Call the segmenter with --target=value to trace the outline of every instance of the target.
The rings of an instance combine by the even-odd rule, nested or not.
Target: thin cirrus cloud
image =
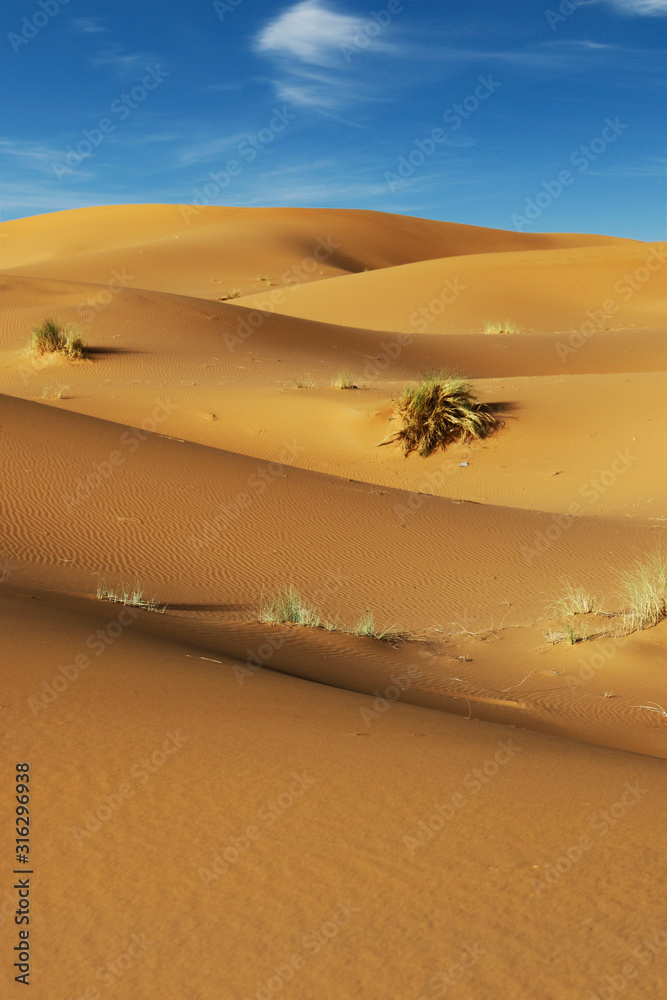
[[[76,33],[83,34],[98,34],[108,31],[107,27],[103,23],[102,17],[79,17],[72,20],[72,28]]]
[[[667,15],[667,0],[604,0],[604,2],[611,2],[614,7],[623,13],[641,15]]]
[[[156,55],[146,52],[126,52],[121,45],[116,44],[91,57],[90,66],[95,69],[110,67],[116,70],[118,76],[126,78],[132,76],[144,69],[149,65],[158,63],[159,59]]]

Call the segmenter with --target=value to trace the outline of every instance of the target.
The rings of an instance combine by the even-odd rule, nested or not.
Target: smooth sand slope
[[[482,333],[488,321],[509,321],[521,332],[563,332],[563,359],[576,352],[567,350],[606,330],[659,326],[663,323],[667,281],[667,245],[624,242],[608,246],[589,246],[550,250],[484,253],[402,265],[370,274],[350,275],[335,284],[321,281],[286,289],[273,297],[268,291],[239,299],[238,304],[308,319],[327,317],[328,321],[342,325],[409,333]]]
[[[552,605],[566,581],[593,592],[610,614],[624,607],[623,572],[666,546],[664,275],[658,267],[625,303],[613,284],[659,258],[662,247],[595,236],[516,234],[367,212],[205,208],[193,216],[175,206],[126,206],[54,214],[0,225],[0,618],[4,760],[31,760],[35,784],[34,994],[40,998],[118,995],[169,1000],[275,996],[431,999],[449,992],[474,999],[595,996],[622,978],[644,997],[661,997],[667,982],[660,878],[667,691],[667,623],[625,637],[551,645],[544,633],[559,626]],[[423,458],[378,443],[394,428],[394,400],[408,382],[443,367],[460,371],[505,420],[497,435]],[[333,631],[258,623],[260,597],[290,583],[339,627]],[[25,351],[31,329],[48,315],[77,328],[91,349],[87,360],[35,359]],[[95,597],[99,580],[111,586],[137,579],[165,613],[126,609]],[[392,644],[349,634],[367,611],[404,638]],[[620,303],[613,317],[570,341],[607,294]],[[321,239],[341,243],[317,272],[302,269]],[[507,316],[525,333],[484,337],[482,321]],[[8,900],[0,891],[0,933],[8,953],[15,944]],[[470,286],[445,309],[440,291],[459,276]],[[422,308],[434,316],[421,333],[409,317]],[[219,303],[225,290],[257,291],[263,294]],[[357,389],[339,390],[331,382],[345,369]],[[601,631],[612,619],[589,614],[584,628]]]

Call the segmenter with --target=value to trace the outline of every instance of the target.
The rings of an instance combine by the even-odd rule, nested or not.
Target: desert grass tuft
[[[623,574],[624,595],[627,603],[627,608],[623,615],[624,625],[632,631],[637,631],[655,626],[667,618],[667,564],[658,552],[643,562],[637,562],[633,570]]]
[[[360,616],[356,626],[353,630],[353,634],[357,636],[366,637],[393,644],[399,641],[404,641],[405,636],[400,633],[393,628],[381,628],[376,625],[372,611],[369,610]]]
[[[243,296],[243,291],[237,288],[219,297],[219,301],[225,301]]]
[[[33,351],[41,355],[59,353],[71,360],[79,360],[85,358],[85,346],[81,338],[76,331],[62,328],[58,323],[51,319],[47,319],[42,325],[33,329],[30,346]]]
[[[322,625],[321,613],[306,603],[292,584],[287,587],[280,588],[266,599],[262,593],[259,612],[259,621],[272,624],[280,624],[291,623],[302,626],[317,628]]]
[[[156,611],[163,613],[167,610],[167,605],[160,606],[154,598],[148,599],[145,594],[143,587],[138,578],[132,586],[123,582],[116,588],[109,588],[104,577],[98,578],[97,593],[98,599],[141,608],[145,610]]]
[[[332,386],[339,389],[356,389],[350,371],[346,369],[337,374],[332,380]]]
[[[513,323],[508,318],[503,321],[487,321],[484,326],[483,332],[486,334],[498,335],[505,334],[516,334],[520,333],[519,328]]]
[[[601,604],[597,597],[592,595],[583,588],[573,586],[566,582],[564,592],[552,605],[553,616],[565,617],[580,614],[601,614]]]
[[[473,394],[471,383],[460,377],[441,373],[423,378],[417,386],[406,388],[397,405],[402,427],[382,441],[381,445],[399,441],[406,456],[416,450],[422,457],[427,457],[440,446],[444,448],[450,443],[485,438],[502,424],[489,406],[479,402]]]
[[[310,378],[296,377],[293,381],[294,387],[299,389],[306,388],[315,388],[315,382]]]

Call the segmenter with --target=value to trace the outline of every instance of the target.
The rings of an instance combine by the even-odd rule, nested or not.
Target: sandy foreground
[[[553,604],[567,581],[597,594],[606,612],[622,609],[622,572],[667,546],[665,452],[667,246],[601,236],[509,233],[372,212],[148,206],[65,211],[0,225],[0,544],[1,722],[5,793],[0,799],[6,847],[0,898],[3,996],[21,995],[12,958],[19,945],[13,847],[15,764],[30,762],[30,983],[38,1000],[270,998],[464,998],[468,1000],[663,997],[667,981],[667,915],[664,892],[667,623],[621,638],[552,645]],[[422,458],[377,444],[392,430],[395,396],[420,374],[445,368],[469,376],[480,399],[497,404],[505,424],[492,438]],[[258,623],[261,596],[289,583],[341,626],[337,632]],[[85,362],[35,359],[26,350],[32,328],[49,316],[78,328],[92,352]],[[101,579],[111,586],[137,579],[165,613],[127,608],[95,597]],[[347,634],[365,611],[404,637],[393,644]],[[516,333],[483,334],[489,320],[515,325]],[[331,385],[346,369],[355,389]]]

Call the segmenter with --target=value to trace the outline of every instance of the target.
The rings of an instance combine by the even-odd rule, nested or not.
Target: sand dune
[[[322,318],[341,325],[410,333],[482,333],[487,322],[509,319],[521,332],[562,332],[564,344],[576,349],[590,337],[610,329],[661,325],[667,288],[667,244],[624,243],[608,246],[589,246],[550,250],[487,253],[407,264],[368,274],[350,275],[334,284],[320,281],[283,290],[273,303],[269,291],[238,299],[238,304],[308,319]]]
[[[94,988],[134,997],[234,996],[431,997],[455,987],[462,957],[468,965],[458,993],[473,1000],[536,996],[563,1000],[604,987],[606,975],[634,960],[644,997],[661,995],[662,967],[637,956],[664,928],[656,832],[663,824],[667,622],[628,635],[554,644],[546,636],[560,625],[553,604],[566,582],[595,594],[603,609],[580,618],[585,634],[604,631],[624,607],[623,573],[664,548],[667,499],[663,467],[666,385],[662,245],[571,234],[518,234],[368,212],[126,206],[61,213],[0,224],[0,630],[3,654],[0,710],[8,760],[31,760],[35,783],[35,855],[40,882],[34,965],[45,971],[36,996],[88,996]],[[505,421],[495,435],[422,457],[378,444],[395,426],[395,400],[407,383],[441,368],[461,372]],[[84,361],[34,357],[27,349],[31,329],[48,315],[79,330],[90,351]],[[262,597],[292,583],[332,629],[259,622]],[[97,587],[136,581],[164,613],[98,600]],[[397,635],[391,643],[351,634],[366,613]],[[522,332],[483,336],[484,321],[508,317]],[[0,934],[14,947],[7,897],[0,901]],[[331,383],[346,370],[356,388],[340,390]],[[236,287],[246,295],[216,302]]]
[[[3,269],[25,274],[106,285],[110,283],[216,299],[238,288],[246,295],[267,288],[268,282],[277,287],[426,260],[464,254],[611,244],[632,245],[632,241],[575,234],[523,234],[366,211],[225,208],[212,206],[127,205],[74,210],[0,224]]]

